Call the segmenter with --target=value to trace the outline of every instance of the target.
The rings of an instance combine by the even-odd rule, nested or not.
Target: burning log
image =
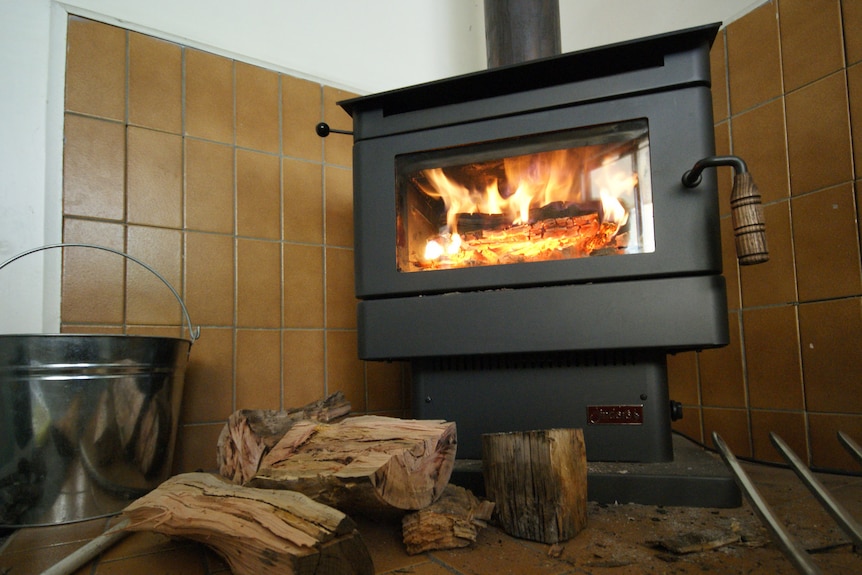
[[[210,547],[223,557],[235,575],[267,575],[271,574],[326,575],[335,573],[349,575],[370,575],[374,573],[372,560],[352,520],[339,511],[320,504],[299,493],[282,490],[251,489],[237,486],[206,473],[190,473],[175,476],[127,507],[122,514],[129,522],[128,531],[149,531],[196,540]]]
[[[384,510],[414,510],[424,508],[438,499],[447,484],[453,468],[456,448],[456,428],[454,422],[406,420],[379,416],[360,416],[332,424],[322,424],[309,421],[297,422],[262,460],[258,473],[248,482],[249,486],[297,490],[320,502],[341,509],[377,512]]]
[[[416,512],[405,515],[402,519],[402,534],[407,553],[413,555],[432,550],[451,549],[465,547],[476,541],[479,529],[486,527],[493,513],[494,503],[487,501],[481,501],[468,490],[450,483],[436,502],[427,507]]]
[[[586,527],[587,473],[586,457],[582,429],[552,429],[548,430],[489,434],[483,435],[483,465],[487,498],[495,502],[498,518],[505,532],[516,537],[547,543],[556,543],[570,539]]]
[[[340,391],[325,398],[298,408],[278,411],[274,410],[240,410],[233,413],[220,433],[217,445],[217,462],[220,475],[238,484],[243,484],[256,475],[261,460],[295,423],[302,420],[312,420],[322,422],[331,422],[346,416],[352,407]]]

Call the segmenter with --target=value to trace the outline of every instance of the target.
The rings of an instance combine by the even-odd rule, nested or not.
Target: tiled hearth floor
[[[428,575],[486,574],[573,575],[577,574],[698,573],[792,574],[797,572],[772,542],[747,504],[735,509],[718,509],[588,504],[588,528],[556,549],[551,546],[512,538],[493,525],[482,531],[473,547],[408,556],[403,549],[398,522],[357,519],[361,533],[373,559],[377,573]],[[743,464],[780,519],[802,543],[825,574],[862,573],[862,555],[855,555],[843,534],[791,471],[763,465]],[[226,563],[202,545],[150,533],[136,533],[115,545],[100,557],[77,571],[75,575],[150,574],[199,575],[229,573]],[[39,573],[102,531],[110,521],[103,519],[70,524],[17,530],[6,538],[0,551],[0,575],[25,575]],[[655,546],[653,542],[691,533],[740,535],[740,541],[712,550],[676,556]],[[857,519],[862,519],[862,477],[819,475],[830,491]]]

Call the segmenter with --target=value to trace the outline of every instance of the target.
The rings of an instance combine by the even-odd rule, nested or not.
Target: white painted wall
[[[481,0],[0,0],[0,159],[0,262],[28,248],[59,241],[61,219],[62,113],[66,15],[71,12],[360,93],[373,93],[478,70],[485,68],[483,5]],[[711,22],[732,20],[767,0],[560,0],[562,51],[571,51]],[[59,259],[55,252],[43,252],[18,261],[0,271],[0,333],[32,333],[56,331],[59,324]]]

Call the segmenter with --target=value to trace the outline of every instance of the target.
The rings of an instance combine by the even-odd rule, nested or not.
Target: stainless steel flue
[[[484,0],[485,30],[488,68],[494,68],[561,54],[559,0]]]

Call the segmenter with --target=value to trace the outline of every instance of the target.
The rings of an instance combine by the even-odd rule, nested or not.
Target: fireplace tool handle
[[[348,131],[331,128],[326,122],[321,122],[316,125],[315,130],[317,135],[322,138],[326,137],[331,133],[343,134],[348,135],[353,135],[353,131]]]
[[[740,265],[752,265],[766,262],[769,258],[765,230],[765,226],[760,194],[744,161],[736,156],[712,156],[697,161],[692,169],[682,175],[682,184],[690,189],[701,183],[701,173],[706,167],[732,166],[735,170],[734,182],[730,201],[737,256]]]

